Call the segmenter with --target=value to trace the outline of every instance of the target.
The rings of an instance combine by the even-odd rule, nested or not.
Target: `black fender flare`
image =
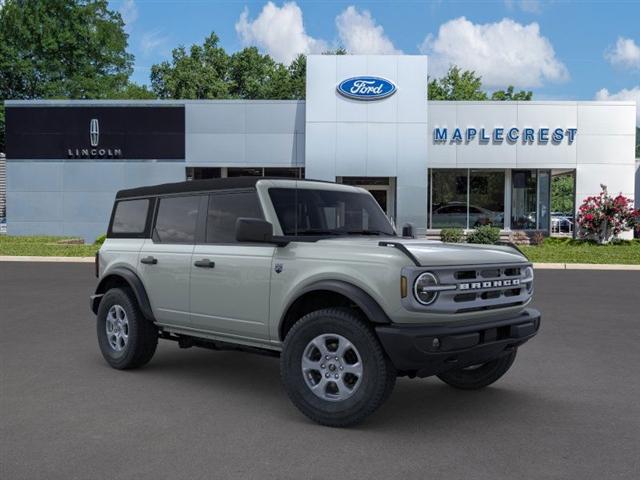
[[[142,282],[136,273],[132,270],[126,267],[115,267],[105,276],[101,280],[96,288],[95,293],[92,297],[91,308],[95,315],[97,314],[100,301],[107,290],[107,286],[111,279],[118,278],[124,280],[134,293],[138,304],[145,318],[151,321],[155,321],[148,296]]]
[[[344,296],[352,301],[362,311],[369,321],[378,324],[388,324],[392,323],[391,321],[378,302],[362,289],[348,282],[339,280],[322,280],[313,283],[296,292],[295,298],[288,303],[281,317],[278,329],[281,330],[285,320],[292,306],[304,295],[316,291],[330,291]]]

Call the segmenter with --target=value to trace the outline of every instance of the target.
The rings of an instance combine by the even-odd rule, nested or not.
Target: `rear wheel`
[[[396,373],[370,327],[349,309],[333,308],[313,312],[305,316],[292,327],[285,340],[281,357],[281,374],[284,386],[291,400],[302,413],[320,424],[337,427],[346,427],[360,422],[378,408],[390,394],[395,383]]]
[[[129,289],[121,288],[115,288],[110,290],[105,294],[100,303],[97,316],[97,330],[98,342],[103,356],[110,366],[117,369],[128,369],[140,367],[149,362],[153,356],[157,347],[158,339],[158,332],[157,327],[143,316],[139,308],[134,295]]]
[[[437,375],[439,379],[451,386],[459,389],[470,390],[474,390],[483,388],[493,383],[502,377],[510,368],[515,361],[517,350],[515,349],[510,353],[502,356],[491,361],[454,370],[451,370]]]

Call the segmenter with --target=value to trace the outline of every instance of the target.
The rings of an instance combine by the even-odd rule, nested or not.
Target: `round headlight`
[[[526,287],[528,293],[532,293],[533,291],[533,282],[534,276],[533,267],[529,266],[525,268],[524,274],[524,278],[527,280]]]
[[[431,290],[430,287],[434,287],[438,285],[437,277],[433,273],[425,272],[417,277],[414,286],[414,295],[417,301],[424,305],[430,305],[436,300],[438,293],[436,290]]]

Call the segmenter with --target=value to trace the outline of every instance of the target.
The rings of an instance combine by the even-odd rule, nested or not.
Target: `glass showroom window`
[[[505,184],[505,175],[504,171],[471,170],[469,178],[469,228],[475,228],[485,225],[491,225],[497,227],[504,228]]]
[[[468,170],[455,169],[431,169],[430,187],[431,191],[430,200],[431,223],[430,228],[439,229],[452,227],[467,228],[468,175]]]
[[[493,225],[504,229],[504,211],[505,177],[504,171],[454,169],[432,169],[430,177],[430,228],[437,229],[453,227],[464,228],[475,228],[482,225]]]

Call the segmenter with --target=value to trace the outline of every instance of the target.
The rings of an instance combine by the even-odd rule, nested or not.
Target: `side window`
[[[149,206],[149,199],[141,199],[139,200],[129,200],[117,202],[111,228],[111,232],[117,234],[140,234],[145,233],[147,217]]]
[[[153,237],[155,241],[162,243],[189,244],[194,244],[200,196],[192,195],[192,196],[160,198]]]
[[[206,231],[206,243],[236,243],[235,234],[236,221],[238,217],[257,218],[263,218],[256,191],[249,192],[223,193],[210,195],[208,209]]]

